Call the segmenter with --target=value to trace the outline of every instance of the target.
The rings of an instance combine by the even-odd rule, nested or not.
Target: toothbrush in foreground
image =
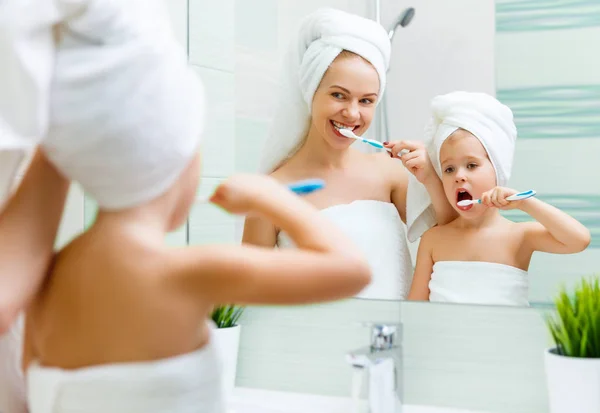
[[[519,193],[515,194],[506,198],[506,200],[510,201],[514,201],[526,199],[532,197],[536,195],[536,191],[534,190],[529,190]],[[457,205],[460,206],[468,206],[474,204],[481,204],[481,199],[477,199],[475,200],[463,200],[458,202]]]
[[[299,195],[303,195],[308,194],[321,189],[325,187],[325,182],[321,179],[309,179],[305,180],[297,181],[287,185],[290,190],[295,193]]]
[[[299,195],[305,195],[321,189],[325,187],[325,182],[321,179],[308,179],[294,182],[287,185],[288,189],[295,193]],[[196,203],[209,203],[209,197],[198,197]]]
[[[349,129],[339,129],[340,134],[341,134],[347,138],[354,139],[370,145],[380,149],[384,149],[391,153],[391,149],[387,148],[381,143],[375,140],[360,137],[355,134]],[[399,157],[400,156],[411,151],[405,149],[399,153]]]

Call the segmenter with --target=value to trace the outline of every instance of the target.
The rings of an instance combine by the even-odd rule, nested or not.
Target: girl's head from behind
[[[380,92],[380,80],[377,71],[372,64],[362,57],[354,53],[344,50],[339,54],[326,71],[314,95],[311,110],[311,120],[310,133],[316,133],[334,148],[345,148],[354,142],[340,134],[339,129],[346,128],[360,136],[368,129],[374,116]]]
[[[119,209],[100,209],[94,225],[102,228],[120,231],[129,228],[135,228],[128,225],[123,225],[124,222],[137,224],[137,228],[144,227],[156,234],[171,232],[184,224],[194,203],[200,178],[200,169],[201,163],[200,154],[193,156],[188,163],[168,189],[153,199],[131,207]],[[160,241],[164,240],[161,236]]]

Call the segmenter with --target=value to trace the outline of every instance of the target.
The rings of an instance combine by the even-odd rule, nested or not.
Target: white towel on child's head
[[[466,130],[475,136],[482,144],[486,150],[491,162],[495,169],[498,186],[505,186],[508,182],[512,168],[517,131],[513,119],[512,111],[489,94],[458,91],[435,97],[431,102],[432,118],[425,131],[425,141],[430,159],[437,173],[440,178],[442,173],[439,155],[442,144],[451,134],[459,128]],[[407,199],[407,215],[408,239],[413,242],[435,223],[431,200],[426,188],[422,185],[411,175],[409,181]]]
[[[335,9],[323,8],[304,18],[295,39],[285,57],[281,75],[279,97],[271,130],[266,142],[260,167],[262,172],[270,173],[283,161],[294,153],[308,132],[313,96],[329,66],[344,49],[362,57],[371,63],[378,73],[380,82],[379,100],[384,93],[386,81],[386,72],[389,66],[391,47],[388,36],[384,28],[375,21]]]
[[[44,7],[38,11],[32,4],[28,12],[37,16],[18,26],[2,19],[0,53],[12,55],[16,69],[9,71],[9,75],[17,73],[31,80],[30,105],[22,108],[21,116],[28,116],[27,110],[32,114],[33,126],[8,129],[5,121],[4,135],[0,136],[0,149],[31,149],[32,145],[41,144],[48,157],[65,176],[80,183],[85,191],[104,209],[125,208],[141,204],[162,194],[173,184],[198,150],[203,121],[203,87],[188,64],[186,54],[172,32],[163,0],[137,0],[105,1],[57,0],[54,11]],[[61,40],[56,44],[52,41],[51,27],[54,23],[60,23]],[[36,44],[31,39],[36,30],[40,41]],[[5,172],[2,179],[7,180],[10,172]],[[11,10],[17,13],[20,9],[15,6]]]

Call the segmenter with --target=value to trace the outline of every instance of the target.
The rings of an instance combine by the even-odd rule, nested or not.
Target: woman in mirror
[[[371,20],[334,9],[320,9],[303,20],[295,41],[286,56],[279,100],[261,163],[261,169],[283,183],[306,178],[322,178],[327,188],[307,197],[308,201],[339,226],[359,247],[366,256],[372,271],[373,282],[358,295],[364,298],[387,299],[405,299],[409,291],[413,272],[406,237],[412,242],[437,222],[446,223],[456,215],[445,198],[442,186],[422,145],[414,142],[385,143],[391,153],[366,154],[351,147],[354,142],[339,131],[347,128],[360,137],[369,128],[377,105],[384,93],[391,48],[389,38],[383,27]],[[252,217],[245,221],[243,242],[268,247],[289,247],[293,245],[286,234],[263,219]],[[418,215],[413,212],[416,205],[410,203],[410,188],[425,187],[433,203]],[[410,152],[399,155],[404,149]]]

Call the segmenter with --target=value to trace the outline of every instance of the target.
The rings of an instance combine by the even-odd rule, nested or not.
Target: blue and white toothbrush
[[[355,134],[349,129],[345,129],[341,128],[343,129],[338,129],[339,131],[344,137],[357,140],[368,144],[372,146],[380,149],[384,149],[389,152],[392,152],[390,148],[386,148],[383,144],[375,140],[360,137]],[[399,153],[399,157],[400,156],[411,151],[404,149]]]
[[[536,195],[536,191],[534,190],[529,190],[519,193],[515,194],[506,198],[506,200],[510,201],[514,201],[526,199],[532,197]],[[457,205],[460,206],[468,206],[472,204],[481,204],[481,199],[477,199],[475,200],[463,200],[458,202]]]

